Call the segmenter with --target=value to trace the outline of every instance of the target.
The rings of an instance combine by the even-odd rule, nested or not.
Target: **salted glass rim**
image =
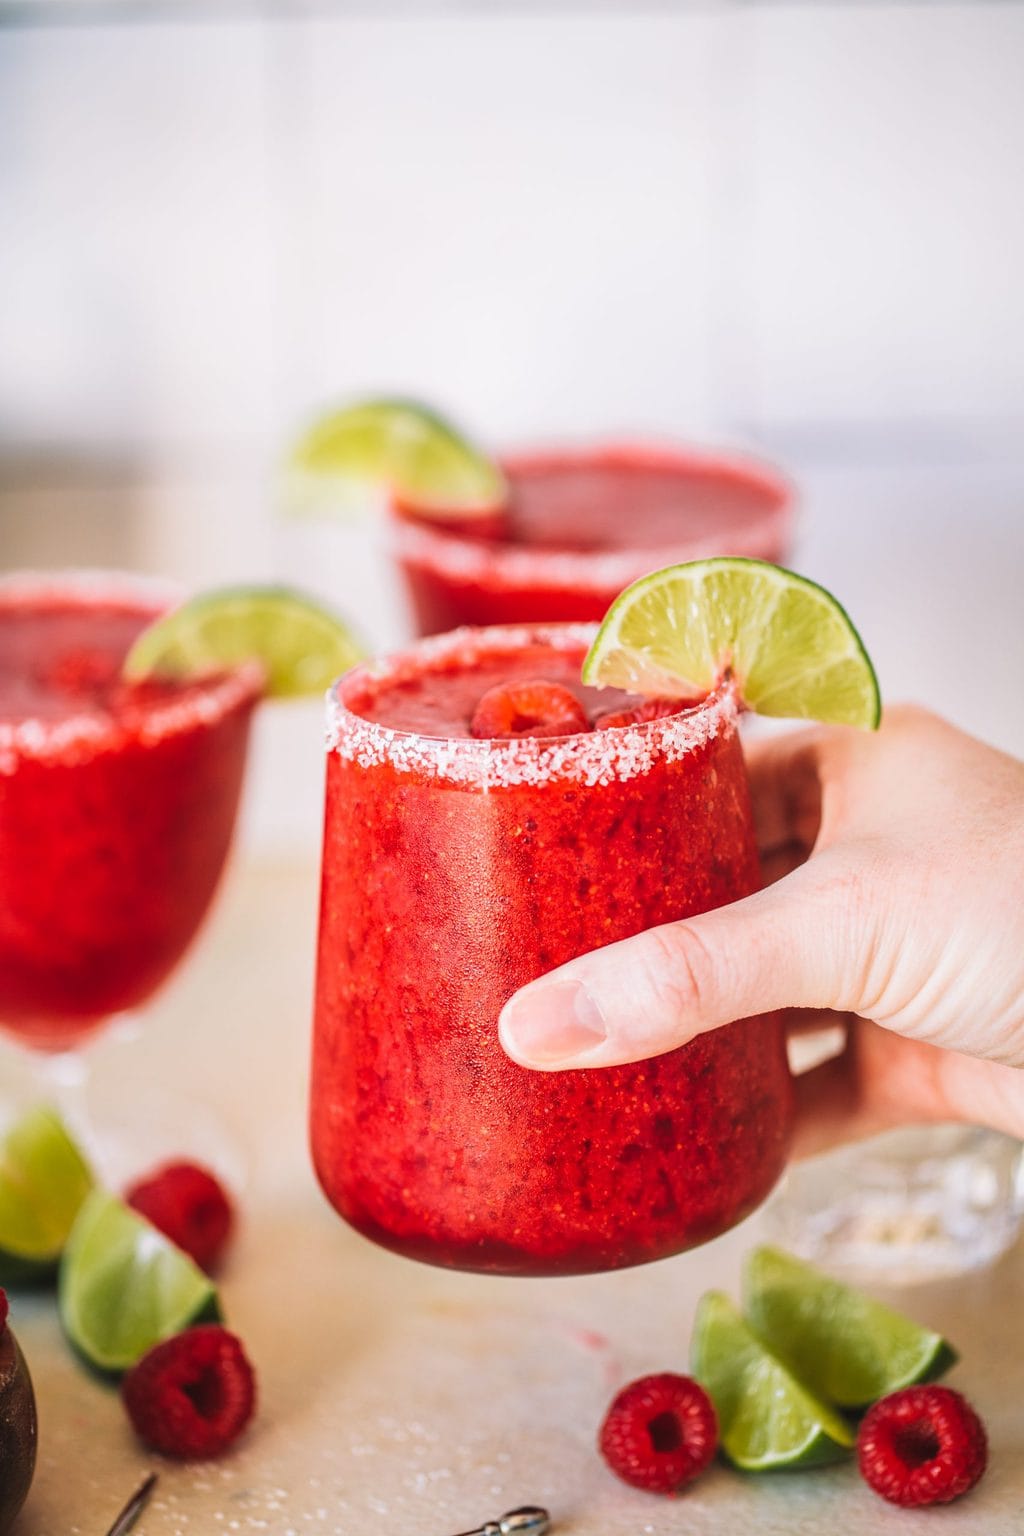
[[[682,527],[676,539],[648,546],[631,544],[585,551],[476,537],[469,528],[431,523],[411,516],[392,518],[391,536],[397,557],[429,568],[451,580],[485,579],[489,587],[522,586],[561,590],[567,587],[598,592],[626,585],[644,572],[684,560],[707,558],[721,553],[721,535],[713,533],[694,539]],[[616,439],[588,444],[552,445],[500,455],[499,464],[510,475],[559,464],[600,466],[625,462],[681,475],[717,473],[767,493],[766,504],[753,513],[730,538],[731,554],[763,555],[766,527],[778,540],[786,537],[792,526],[797,494],[795,482],[780,468],[740,449],[693,446],[643,440]]]
[[[734,684],[727,677],[698,702],[676,714],[632,724],[554,738],[526,737],[514,739],[435,736],[389,726],[359,714],[350,704],[356,692],[380,689],[454,665],[469,665],[485,651],[511,654],[529,645],[548,646],[556,651],[584,653],[597,633],[596,623],[466,626],[428,638],[350,669],[327,690],[327,753],[365,769],[386,763],[395,771],[470,787],[492,789],[553,781],[589,785],[628,780],[647,772],[659,761],[678,762],[720,735],[734,731],[741,707]]]
[[[188,692],[179,698],[149,699],[137,701],[139,724],[129,733],[113,715],[81,711],[56,719],[29,714],[10,721],[0,720],[0,774],[11,773],[21,760],[74,761],[122,748],[129,734],[146,747],[198,727],[212,727],[241,703],[258,699],[264,684],[263,669],[255,662],[247,662],[224,673],[188,679]],[[182,584],[151,574],[95,568],[70,568],[49,570],[24,569],[0,573],[0,611],[27,601],[36,603],[81,598],[83,607],[121,604],[156,618],[186,596]]]

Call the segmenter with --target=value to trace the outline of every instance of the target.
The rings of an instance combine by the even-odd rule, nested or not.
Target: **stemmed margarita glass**
[[[177,593],[162,583],[117,573],[17,574],[0,579],[0,1030],[34,1054],[49,1097],[79,1099],[84,1079],[80,1048],[101,1029],[144,1004],[174,969],[204,920],[227,857],[239,803],[252,713],[264,687],[262,668],[252,663],[196,678],[125,683],[121,663],[137,635],[176,601]]]

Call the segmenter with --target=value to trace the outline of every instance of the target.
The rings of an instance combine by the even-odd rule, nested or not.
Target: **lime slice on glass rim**
[[[222,670],[256,659],[264,668],[266,696],[281,698],[317,695],[365,654],[341,619],[311,597],[284,587],[229,587],[202,593],[162,616],[137,637],[124,663],[124,675],[132,682],[152,676],[182,678]]]
[[[733,679],[743,705],[759,714],[876,729],[882,712],[876,675],[858,633],[836,599],[816,583],[767,562],[736,557],[720,557],[667,567],[634,581],[613,603],[583,664],[583,682],[593,686],[614,686],[645,695],[688,696],[707,693],[727,675]]]
[[[96,1189],[79,1212],[60,1266],[58,1299],[61,1322],[69,1341],[88,1364],[104,1374],[119,1374],[131,1368],[153,1345],[198,1323],[221,1320],[216,1287],[183,1251],[114,1195]]]
[[[691,1370],[712,1397],[719,1423],[722,1450],[730,1462],[743,1470],[762,1471],[819,1466],[845,1458],[856,1439],[851,1427],[839,1413],[808,1391],[761,1341],[725,1294],[711,1291],[703,1296],[697,1310],[691,1348]]]
[[[325,511],[355,512],[366,505],[368,490],[385,489],[421,517],[441,519],[492,516],[503,506],[508,491],[500,469],[441,416],[418,402],[397,397],[359,402],[321,417],[295,443],[285,465],[285,506],[294,512]]]
[[[853,1288],[832,1279],[785,1252],[766,1246],[755,1249],[745,1262],[743,1286],[744,1309],[751,1326],[802,1383],[815,1394],[843,1408],[860,1409],[900,1388],[937,1379],[956,1362],[956,1353],[941,1335],[925,1328]]]
[[[54,1272],[78,1212],[94,1184],[92,1172],[57,1112],[46,1105],[34,1106],[9,1127],[0,1142],[0,1285],[13,1286],[41,1281]]]

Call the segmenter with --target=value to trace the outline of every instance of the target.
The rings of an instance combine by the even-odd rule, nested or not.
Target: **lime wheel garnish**
[[[351,512],[366,506],[367,490],[382,489],[424,519],[492,518],[505,502],[508,490],[501,469],[442,416],[417,401],[389,398],[359,402],[320,417],[302,435],[290,450],[285,467],[285,500],[290,510]]]
[[[618,687],[647,696],[688,696],[707,693],[729,677],[745,707],[760,714],[875,729],[880,719],[880,696],[874,669],[858,633],[840,603],[823,588],[808,579],[763,561],[724,556],[672,566],[640,578],[615,599],[584,662],[583,681],[589,685]]]
[[[267,696],[283,698],[320,694],[364,654],[343,620],[313,598],[288,588],[248,586],[220,589],[200,594],[164,615],[138,635],[124,663],[124,676],[137,683],[151,677],[183,679],[231,669],[255,660],[263,668]]]

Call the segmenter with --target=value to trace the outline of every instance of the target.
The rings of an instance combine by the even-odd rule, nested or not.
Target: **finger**
[[[808,850],[797,842],[792,842],[783,846],[762,851],[760,859],[763,884],[770,885],[790,874],[808,858]]]
[[[784,1011],[784,1020],[787,1038],[809,1035],[834,1034],[838,1031],[842,1031],[844,1036],[853,1019],[852,1015],[831,1010],[789,1008]]]
[[[781,850],[791,850],[790,868],[809,852],[816,840],[821,816],[820,758],[824,734],[818,729],[803,729],[745,744],[745,756],[750,784],[757,841],[763,857]]]
[[[795,1118],[790,1156],[797,1160],[812,1156],[842,1144],[866,1138],[885,1128],[887,1122],[865,1105],[862,1099],[856,1070],[849,1050],[794,1079]]]
[[[1024,1070],[904,1038],[861,1018],[850,1029],[846,1049],[837,1057],[794,1079],[796,1114],[792,1155],[803,1157],[898,1126],[955,1122],[981,1125],[1017,1137],[1024,1137]]]
[[[784,1007],[857,1008],[857,998],[836,996],[837,978],[857,969],[868,942],[858,930],[857,903],[851,900],[848,882],[835,876],[837,859],[821,855],[784,880],[742,900],[685,921],[653,929],[580,957],[523,988],[505,1005],[498,1025],[505,1052],[522,1065],[540,1070],[616,1065],[661,1054],[720,1024]]]

